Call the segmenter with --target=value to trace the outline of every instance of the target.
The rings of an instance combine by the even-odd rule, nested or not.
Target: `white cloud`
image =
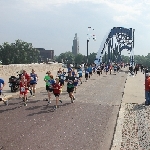
[[[127,24],[129,21],[134,20],[136,19],[128,14],[127,15],[123,15],[115,16],[114,15],[113,20],[119,22],[120,23]]]

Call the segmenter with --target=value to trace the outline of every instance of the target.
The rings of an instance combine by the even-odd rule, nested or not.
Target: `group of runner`
[[[119,71],[121,65],[117,64],[112,65],[102,64],[98,66],[94,65],[85,66],[83,71],[83,67],[79,66],[79,67],[77,70],[69,66],[67,72],[63,71],[65,70],[60,68],[58,69],[56,78],[55,79],[50,71],[47,72],[45,77],[44,78],[45,83],[46,85],[46,89],[48,96],[49,97],[44,100],[48,101],[48,105],[51,104],[51,100],[52,92],[56,98],[56,103],[54,107],[54,109],[57,109],[58,105],[58,101],[62,103],[62,101],[60,97],[61,92],[62,94],[64,84],[66,83],[67,85],[67,89],[66,89],[69,95],[72,104],[75,100],[74,92],[75,94],[77,91],[77,87],[79,83],[82,84],[82,80],[83,74],[84,71],[86,81],[94,74],[97,72],[98,75],[102,74],[103,71],[107,73],[109,70],[111,75],[112,69],[114,69],[114,73]],[[36,85],[38,81],[38,75],[36,74],[34,69],[33,68],[30,74],[29,74],[24,70],[23,70],[20,81],[20,97],[22,97],[24,102],[24,105],[27,106],[28,97],[27,96],[29,90],[30,92],[30,94],[34,97],[35,97]],[[5,85],[4,80],[0,79],[0,94],[1,96],[1,91]]]

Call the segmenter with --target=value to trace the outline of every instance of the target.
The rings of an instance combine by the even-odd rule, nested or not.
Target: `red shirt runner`
[[[60,88],[61,88],[60,84],[56,83],[54,84],[53,85],[53,89],[54,87],[53,92],[55,94],[60,94]]]

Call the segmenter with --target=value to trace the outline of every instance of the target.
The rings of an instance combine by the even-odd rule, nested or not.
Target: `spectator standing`
[[[146,73],[145,76],[146,77],[145,80],[145,96],[146,102],[145,100],[145,105],[150,105],[150,78],[149,73]]]
[[[144,68],[142,64],[141,66],[140,69],[141,67],[141,72],[143,72],[143,68]]]

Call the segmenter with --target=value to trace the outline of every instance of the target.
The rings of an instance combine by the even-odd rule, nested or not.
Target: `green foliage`
[[[55,56],[56,60],[56,61],[61,62],[62,62],[62,59],[64,63],[71,63],[69,64],[75,63],[79,64],[84,63],[86,63],[87,59],[87,57],[86,56],[81,54],[73,55],[72,52],[65,52],[67,53],[62,53],[58,56]],[[139,64],[143,64],[145,66],[150,67],[150,52],[147,56],[143,56],[137,55],[133,56],[135,57],[135,63]],[[92,64],[94,61],[96,57],[96,53],[90,53],[88,57],[88,60],[89,64]],[[129,63],[130,61],[130,60],[129,56],[126,56],[122,55],[121,58],[122,56],[122,61],[125,63]],[[105,54],[102,59],[104,63],[105,59]],[[107,61],[107,57],[108,57],[106,54],[106,59]],[[67,60],[69,61],[66,61]]]
[[[87,59],[87,57],[86,56],[81,54],[73,55],[72,52],[68,51],[70,52],[61,53],[59,56],[55,57],[55,60],[59,62],[62,62],[70,64],[76,63],[77,64],[86,63]],[[95,59],[96,55],[96,53],[93,53],[89,55],[89,63],[93,63]]]
[[[0,60],[1,60],[3,65],[14,64],[25,64],[29,63],[38,62],[39,54],[40,54],[39,51],[34,48],[33,47],[31,43],[29,43],[22,41],[18,39],[18,40],[15,41],[15,43],[12,43],[10,44],[6,42],[1,45],[0,46]]]

